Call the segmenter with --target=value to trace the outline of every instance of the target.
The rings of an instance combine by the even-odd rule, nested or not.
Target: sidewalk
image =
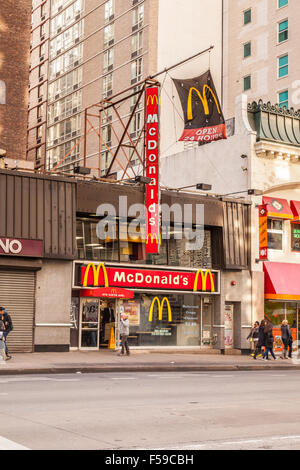
[[[49,374],[70,373],[121,372],[166,371],[231,371],[270,370],[300,370],[300,359],[284,360],[279,358],[275,361],[254,360],[248,356],[216,355],[168,353],[137,352],[133,351],[131,356],[117,356],[116,352],[104,350],[97,352],[74,351],[67,353],[50,353],[14,354],[13,358],[5,363],[0,363],[0,375],[31,374]]]

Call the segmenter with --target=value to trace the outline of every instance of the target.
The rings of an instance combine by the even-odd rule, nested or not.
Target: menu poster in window
[[[233,305],[231,304],[227,304],[229,305],[225,305],[224,319],[225,337],[225,349],[232,349],[233,347]]]
[[[295,251],[299,251],[300,253],[300,224],[291,224],[292,237],[292,250]]]
[[[123,306],[124,314],[128,315],[129,322],[130,326],[138,326],[140,323],[140,302],[136,301],[132,300],[134,301],[125,301],[123,302]]]

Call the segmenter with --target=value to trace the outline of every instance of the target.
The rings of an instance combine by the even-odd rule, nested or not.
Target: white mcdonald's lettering
[[[155,150],[158,146],[158,142],[155,140],[149,140],[148,143],[148,150]]]
[[[152,163],[156,162],[157,160],[157,155],[153,154],[151,154],[148,156],[148,160]]]
[[[123,272],[119,272],[117,271],[114,276],[114,282],[125,282],[125,273]]]
[[[156,123],[158,123],[158,115],[156,114],[152,114],[154,115],[149,114],[147,120],[147,124]]]
[[[149,131],[149,135],[152,136],[156,136],[157,132],[157,129],[155,128],[150,128]]]
[[[150,166],[148,170],[148,174],[150,175],[152,174],[156,174],[157,172],[157,167],[155,166]]]
[[[150,184],[149,182],[149,186],[156,186],[157,183],[155,182],[157,181],[156,178],[152,178]]]
[[[153,199],[155,198],[155,194],[154,189],[151,189],[150,194],[150,198]]]
[[[155,213],[156,211],[156,204],[154,203],[149,205],[149,209],[148,209],[150,213]]]

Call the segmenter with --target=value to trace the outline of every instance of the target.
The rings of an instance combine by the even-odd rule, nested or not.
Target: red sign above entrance
[[[188,291],[196,292],[199,291],[217,293],[219,281],[217,271],[204,270],[200,269],[197,271],[180,271],[138,268],[134,269],[125,267],[105,266],[102,262],[97,265],[91,263],[87,266],[81,266],[81,285],[84,287],[92,286],[97,287],[104,286],[107,288],[115,287],[137,289],[169,290]]]
[[[113,298],[130,299],[134,298],[134,292],[126,289],[118,288],[109,288],[105,287],[103,288],[88,289],[84,289],[80,292],[81,297],[94,297]]]
[[[0,255],[15,256],[39,257],[43,257],[43,243],[41,240],[37,240],[17,239],[0,237]]]

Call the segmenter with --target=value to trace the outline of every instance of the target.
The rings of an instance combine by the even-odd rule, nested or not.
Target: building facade
[[[199,181],[212,184],[212,191],[218,199],[230,194],[233,197],[243,198],[251,203],[251,279],[258,279],[252,290],[252,321],[265,317],[278,327],[283,319],[287,318],[294,330],[295,348],[299,339],[299,295],[300,291],[299,276],[300,271],[299,256],[299,220],[298,216],[300,191],[299,167],[300,157],[299,112],[290,111],[263,102],[248,104],[246,95],[242,95],[236,99],[235,124],[235,133],[225,141],[219,142],[169,157],[162,161],[162,183],[169,186],[196,185]],[[263,261],[260,251],[259,207],[265,205],[267,221],[267,231],[266,235],[268,254]],[[277,329],[276,340],[280,349],[280,331]],[[264,298],[264,302],[256,304],[256,300]],[[190,164],[187,169],[187,160]]]
[[[70,319],[72,275],[72,262],[76,253],[76,197],[75,183],[61,178],[52,178],[20,171],[0,170],[0,215],[1,219],[0,240],[0,305],[6,308],[12,318],[14,327],[8,338],[8,346],[11,352],[56,351],[68,351],[70,340]]]
[[[198,75],[211,67],[219,90],[221,86],[221,23],[222,13],[219,0],[205,1],[200,9],[198,0],[190,0],[187,8],[186,2],[170,0],[33,0],[32,25],[29,122],[27,159],[35,162],[36,168],[51,169],[66,156],[61,169],[71,171],[75,164],[82,164],[85,126],[84,110],[95,103],[110,97],[152,75],[212,45],[213,51],[190,62],[176,71],[176,77],[183,78]],[[100,155],[101,176],[104,176],[110,162],[111,155],[107,147],[114,150],[119,142],[111,125],[119,120],[115,113],[108,113],[97,127],[103,141],[100,149],[96,136],[90,136],[87,142],[87,166],[94,168],[99,166]],[[178,142],[169,118],[170,113],[174,114],[176,105],[171,78],[166,74],[159,77],[164,84],[162,91],[162,156],[183,149],[183,144]],[[143,115],[144,103],[140,103],[129,129],[130,138],[135,142],[143,126]],[[125,119],[129,116],[135,103],[134,96],[119,108],[120,115]],[[214,28],[209,28],[209,22],[203,23],[203,10],[214,24]],[[122,131],[122,127],[116,128],[117,135]],[[133,155],[133,165],[136,159]]]
[[[21,0],[19,1],[9,0],[1,3],[0,34],[0,149],[6,151],[7,157],[14,160],[26,159],[26,154],[27,134],[28,80],[29,56],[30,28],[31,0]]]
[[[299,4],[291,0],[243,0],[239,1],[231,0],[225,0],[224,5],[224,72],[224,111],[227,118],[233,117],[235,109],[235,97],[242,93],[247,94],[249,101],[261,99],[265,102],[278,103],[282,107],[298,109],[300,105],[299,85],[300,67],[297,52],[298,43],[297,32],[300,19],[300,11]]]
[[[214,198],[169,191],[162,191],[162,204],[171,208],[170,224],[164,225],[160,254],[154,255],[146,254],[145,222],[140,219],[139,233],[131,234],[130,229],[134,216],[125,222],[121,208],[121,201],[126,198],[128,208],[133,209],[144,202],[144,189],[108,183],[83,183],[77,182],[77,258],[74,262],[72,299],[74,328],[71,333],[71,347],[90,350],[111,346],[112,337],[118,349],[119,333],[118,329],[120,314],[124,312],[130,316],[130,343],[133,348],[146,349],[183,349],[227,351],[235,350],[240,352],[249,348],[246,339],[250,329],[251,305],[251,287],[249,267],[249,223],[250,205],[236,200],[220,201]],[[199,247],[191,248],[188,239],[183,234],[183,214],[187,206],[194,208],[190,230],[198,225],[195,216],[197,204],[202,206],[204,213],[203,242]],[[116,208],[112,219],[116,224],[113,234],[107,233],[104,239],[99,238],[99,204],[105,201]]]

